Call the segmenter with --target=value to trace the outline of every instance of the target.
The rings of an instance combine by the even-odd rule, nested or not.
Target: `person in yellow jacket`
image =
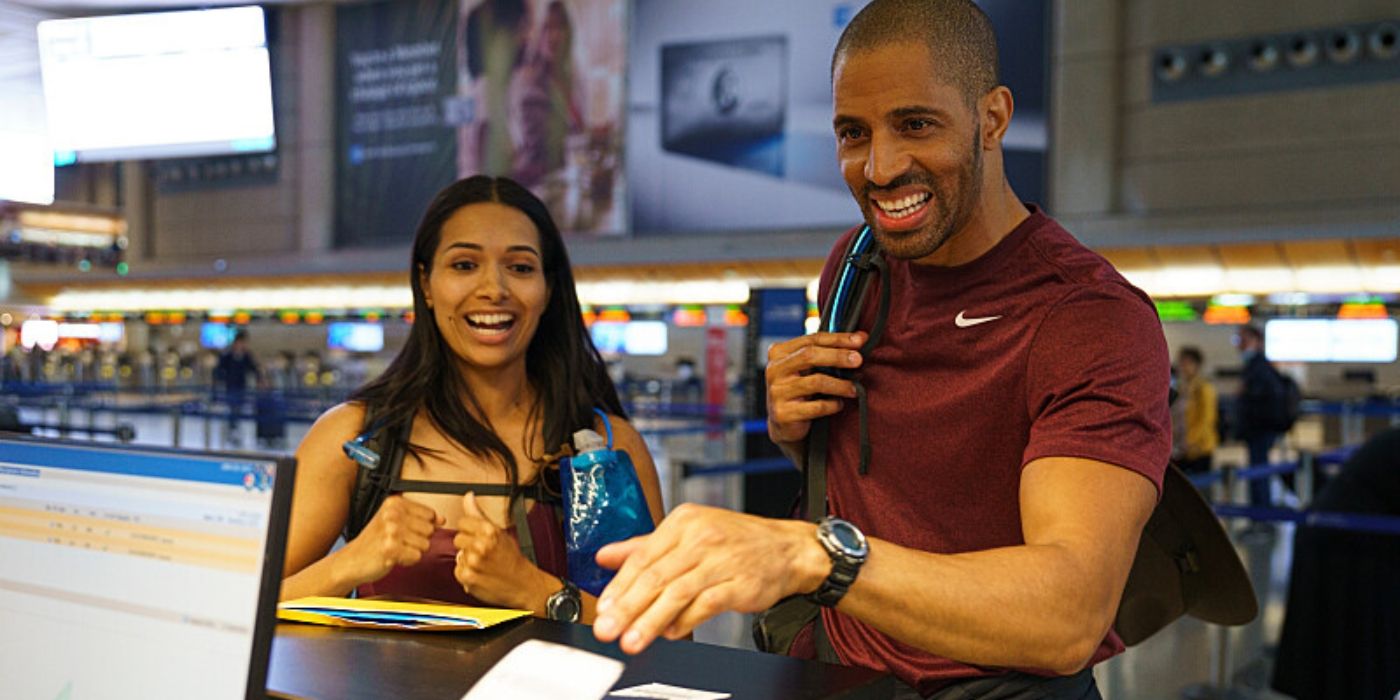
[[[1193,346],[1186,346],[1179,349],[1177,361],[1179,395],[1177,405],[1173,407],[1174,438],[1173,455],[1178,465],[1188,474],[1206,472],[1211,469],[1213,453],[1219,442],[1217,426],[1218,414],[1216,388],[1200,373],[1203,362],[1203,355],[1199,349]]]

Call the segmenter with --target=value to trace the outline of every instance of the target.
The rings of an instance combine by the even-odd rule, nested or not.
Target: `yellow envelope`
[[[410,602],[374,599],[359,599],[332,597],[308,597],[280,603],[278,607],[278,618],[284,620],[341,627],[377,629],[425,631],[450,631],[484,629],[501,623],[530,615],[529,611],[495,608],[473,607],[434,603]]]

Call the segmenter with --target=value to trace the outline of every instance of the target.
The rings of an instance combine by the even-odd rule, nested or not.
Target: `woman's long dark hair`
[[[538,230],[549,299],[526,353],[526,372],[537,399],[528,412],[527,431],[539,424],[543,445],[527,440],[526,453],[537,461],[566,444],[574,431],[595,425],[594,407],[625,418],[625,413],[614,386],[584,324],[569,260],[560,232],[542,201],[513,180],[479,175],[454,182],[435,196],[416,230],[409,274],[414,303],[414,319],[407,341],[385,372],[352,393],[349,400],[363,403],[379,437],[380,454],[388,456],[398,449],[417,451],[423,448],[396,444],[410,432],[406,428],[421,408],[446,436],[477,456],[498,459],[505,467],[509,484],[519,486],[519,467],[510,448],[471,408],[480,409],[435,321],[424,295],[423,280],[431,274],[443,224],[462,206],[493,201],[524,213]]]

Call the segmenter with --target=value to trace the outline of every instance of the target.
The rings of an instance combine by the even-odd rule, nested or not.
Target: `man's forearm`
[[[1032,461],[1022,471],[1020,507],[1024,544],[956,554],[936,554],[898,546],[872,537],[870,555],[838,609],[900,640],[939,655],[972,664],[1039,669],[1065,674],[1077,672],[1091,657],[1111,626],[1144,525],[1155,504],[1156,493],[1151,481],[1136,473],[1094,460],[1055,457]]]
[[[1091,580],[1089,571],[1066,548],[1052,545],[1027,545],[953,555],[931,554],[872,539],[870,556],[838,610],[908,644],[945,657],[977,665],[1041,669],[1069,675],[1083,667],[1106,634],[1117,599],[1102,582]]]

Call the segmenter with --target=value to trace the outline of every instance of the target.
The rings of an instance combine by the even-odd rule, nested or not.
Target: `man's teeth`
[[[931,194],[923,193],[889,201],[875,200],[876,204],[886,213],[895,218],[900,218],[910,215],[919,207],[929,200]]]

